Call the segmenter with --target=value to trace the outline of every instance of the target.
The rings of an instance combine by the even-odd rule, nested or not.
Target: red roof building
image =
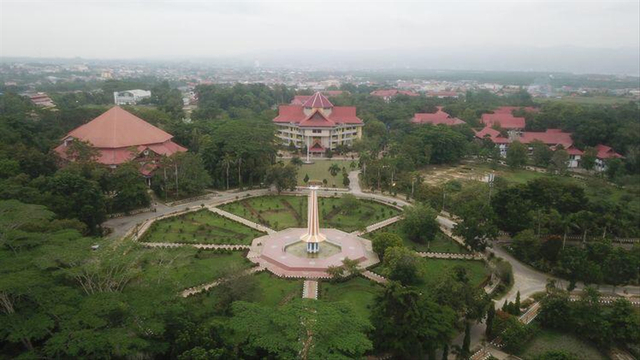
[[[531,107],[522,107],[505,106],[495,109],[491,114],[483,114],[481,120],[482,123],[487,126],[499,126],[504,129],[509,130],[522,130],[525,128],[526,122],[524,117],[516,117],[513,115],[513,111],[521,109],[527,112],[537,112],[538,109]]]
[[[272,120],[278,128],[277,137],[281,139],[283,145],[299,148],[307,147],[315,152],[323,152],[328,149],[332,150],[341,145],[351,145],[353,141],[362,137],[362,128],[364,124],[361,119],[356,116],[356,107],[348,107],[334,106],[323,93],[318,92],[313,95],[305,98],[303,104],[280,105],[278,116]],[[296,97],[300,103],[303,98]]]
[[[80,140],[88,143],[99,151],[97,162],[114,167],[127,161],[136,160],[141,162],[147,173],[151,172],[150,168],[156,168],[152,165],[159,156],[168,156],[178,152],[183,152],[188,150],[172,141],[173,136],[117,106],[115,106],[91,121],[71,131],[62,139],[63,143],[53,150],[64,160],[73,161],[67,153],[68,146],[75,140]]]
[[[597,158],[604,160],[608,159],[617,158],[623,158],[623,156],[616,152],[610,147],[605,145],[600,144],[595,147],[598,153],[597,154]]]
[[[442,110],[442,107],[438,107],[436,113],[416,113],[411,120],[412,123],[417,124],[428,124],[439,125],[441,124],[451,126],[457,125],[466,124],[464,121],[454,117],[452,117],[447,113]]]
[[[305,102],[310,99],[313,95],[295,95],[291,102],[290,101],[290,105],[304,105]],[[339,96],[343,94],[349,93],[350,92],[339,90],[329,90],[325,91],[322,91],[321,94],[329,98],[335,96]]]

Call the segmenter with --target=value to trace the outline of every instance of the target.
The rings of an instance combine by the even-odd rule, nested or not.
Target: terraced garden
[[[267,196],[244,199],[221,206],[221,209],[271,228],[277,231],[292,227],[306,227],[307,200],[306,196],[282,196]],[[338,229],[347,232],[352,232],[383,220],[400,214],[400,210],[372,201],[357,199],[355,207],[348,210],[344,209],[343,200],[339,197],[319,197],[319,206],[321,227]]]
[[[264,235],[263,233],[231,220],[206,210],[199,211],[185,214],[157,221],[152,225],[140,241],[147,242],[186,243],[249,245],[254,238]]]

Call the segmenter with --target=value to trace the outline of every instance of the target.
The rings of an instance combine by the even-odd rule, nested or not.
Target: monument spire
[[[317,199],[317,186],[311,186],[308,200],[308,225],[306,234],[302,235],[300,240],[307,243],[307,253],[317,253],[319,250],[319,243],[326,240],[326,237],[319,232],[319,219]]]

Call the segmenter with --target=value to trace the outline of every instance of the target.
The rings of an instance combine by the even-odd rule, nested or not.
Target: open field
[[[165,219],[155,222],[140,241],[147,242],[168,242],[218,244],[250,244],[253,239],[264,234],[246,226],[206,210],[202,210],[194,212]]]
[[[234,269],[241,270],[251,267],[251,263],[245,258],[243,252],[234,252],[230,254],[218,254],[211,251],[201,251],[188,247],[162,249],[156,248],[152,249],[140,248],[134,250],[139,257],[141,271],[139,277],[131,285],[168,286],[174,291],[178,291],[201,284],[214,281],[225,274],[228,269]]]
[[[405,248],[406,247],[413,250],[423,252],[433,252],[456,253],[469,253],[466,249],[444,234],[439,232],[433,240],[425,244],[417,243],[409,239],[405,234],[402,228],[402,220],[393,224],[376,231],[364,235],[364,237],[372,240],[378,233],[387,232],[398,234],[403,240]]]
[[[298,185],[302,186],[306,185],[303,180],[308,173],[310,180],[322,181],[326,178],[328,187],[333,187],[344,188],[342,181],[343,180],[342,171],[338,173],[336,177],[332,177],[328,170],[333,163],[340,165],[341,170],[344,166],[347,170],[347,172],[351,170],[350,165],[352,161],[350,160],[314,160],[314,164],[303,164],[298,170]]]
[[[375,297],[381,290],[380,286],[373,282],[361,277],[356,277],[345,282],[339,283],[332,283],[325,281],[320,284],[319,298],[320,300],[332,302],[337,301],[342,301],[348,303],[354,309],[355,313],[364,318],[369,320],[371,308],[374,302]]]
[[[535,98],[534,101],[540,104],[557,102],[570,104],[593,105],[611,105],[623,103],[627,103],[631,101],[638,101],[630,98],[611,96],[567,96],[560,98]]]
[[[307,214],[307,198],[303,196],[264,196],[255,198],[243,199],[220,207],[221,209],[277,230],[281,230],[292,227],[305,227]],[[343,231],[350,232],[397,215],[401,212],[394,208],[376,202],[357,199],[357,208],[347,211],[342,211],[342,199],[333,197],[329,198],[319,197],[319,206],[321,227],[338,229]]]
[[[574,335],[551,330],[543,329],[531,340],[524,350],[519,356],[526,360],[531,359],[544,353],[551,350],[561,350],[572,353],[579,359],[598,360],[603,360],[608,358],[600,353],[597,348],[587,342],[582,340]]]

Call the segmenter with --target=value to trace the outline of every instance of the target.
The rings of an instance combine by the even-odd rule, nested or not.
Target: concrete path
[[[403,218],[399,215],[382,221],[371,225],[367,227],[364,231],[355,231],[351,233],[352,235],[357,236],[361,236],[361,235],[375,231],[390,225],[399,221]]]
[[[197,243],[193,244],[189,243],[159,243],[139,242],[142,246],[154,248],[167,248],[188,247],[192,247],[200,249],[219,249],[238,250],[242,250],[249,249],[251,245],[243,245],[221,244],[203,244]]]
[[[362,272],[362,275],[366,278],[381,284],[386,284],[388,280],[384,277],[373,272],[368,270],[366,270]]]
[[[208,290],[218,285],[229,280],[223,278],[212,282],[205,284],[186,289],[181,292],[180,295],[185,298]],[[247,275],[255,273],[265,269],[261,267],[254,267],[244,271],[241,275]]]
[[[317,301],[318,295],[318,281],[316,280],[305,280],[303,284],[303,289],[302,296],[303,298],[316,299]]]
[[[275,234],[276,232],[274,230],[257,223],[251,221],[236,215],[213,206],[206,206],[209,210],[217,214],[247,226],[259,231],[264,232],[268,234]]]
[[[468,254],[450,253],[428,252],[415,252],[421,257],[429,258],[446,259],[450,259],[473,260],[481,260],[485,257],[479,254]]]

